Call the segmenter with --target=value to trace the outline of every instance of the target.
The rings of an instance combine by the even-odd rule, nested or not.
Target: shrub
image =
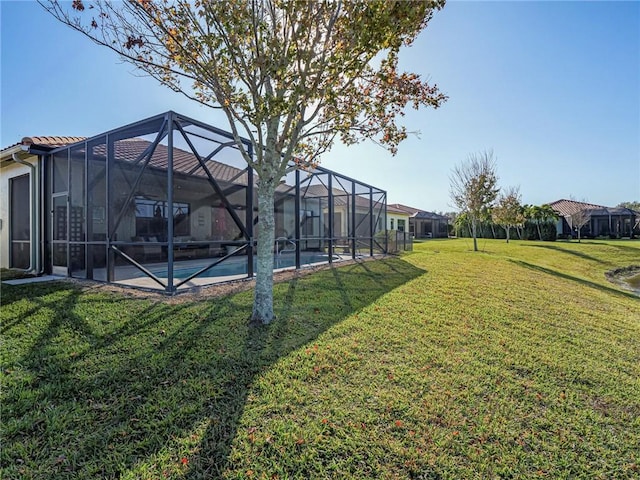
[[[540,225],[541,229],[542,239],[544,241],[556,241],[557,237],[557,232],[556,225],[552,223],[545,223]]]

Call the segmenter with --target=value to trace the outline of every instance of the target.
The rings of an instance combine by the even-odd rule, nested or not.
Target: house
[[[44,214],[41,206],[42,192],[41,188],[44,177],[44,158],[54,149],[84,140],[84,137],[38,136],[40,137],[24,137],[20,142],[0,150],[0,267],[5,268],[9,267],[39,272],[42,268],[42,261],[37,239],[43,235]]]
[[[640,227],[640,213],[630,209],[621,207],[610,207],[571,200],[561,199],[548,204],[558,214],[557,231],[558,235],[569,236],[577,236],[577,228],[580,228],[580,237],[589,237],[606,236],[615,237],[630,237],[635,229],[636,235]]]
[[[431,212],[425,211],[399,204],[390,204],[386,208],[405,212],[409,217],[409,232],[416,238],[448,238],[448,217]]]
[[[395,207],[392,205],[387,205],[387,230],[396,230],[400,232],[409,232],[409,224],[410,214],[405,210]]]
[[[386,202],[386,195],[375,194],[371,196],[359,194],[350,182],[335,178],[330,189],[327,182],[322,181],[309,184],[303,181],[300,188],[301,200],[303,207],[301,211],[301,222],[303,231],[310,233],[314,240],[305,240],[304,244],[311,248],[312,243],[319,246],[322,237],[332,238],[336,249],[343,252],[349,252],[353,248],[359,251],[363,246],[359,241],[355,246],[351,245],[350,238],[367,236],[373,225],[376,225],[375,231],[381,232],[384,226],[384,209]],[[385,248],[380,239],[374,237],[374,243],[380,248]],[[280,191],[278,195],[282,197]]]
[[[213,282],[254,276],[256,234],[258,227],[256,178],[230,133],[171,111],[92,137],[30,137],[0,151],[0,266],[148,288],[159,288],[168,293]],[[300,169],[294,162],[276,189],[274,212],[277,239],[274,250],[276,268],[295,267],[385,252],[384,233],[386,222],[386,191],[320,167]],[[242,140],[246,152],[251,153],[251,142]]]

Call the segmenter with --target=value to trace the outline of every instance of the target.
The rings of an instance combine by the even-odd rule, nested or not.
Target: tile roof
[[[145,159],[152,144],[149,140],[134,137],[120,140],[114,142],[114,156],[117,161],[125,162],[131,164],[138,164]],[[236,184],[247,185],[247,170],[234,167],[212,159],[206,160],[202,157],[215,180]],[[201,167],[197,157],[191,152],[174,147],[173,154],[173,165],[174,171],[191,176],[206,178],[207,174]],[[34,137],[24,137],[20,142],[5,148],[4,150],[20,145],[33,145],[51,148],[61,147],[84,141],[87,137],[36,136]],[[168,145],[158,144],[155,148],[147,166],[159,169],[166,170],[168,163]],[[324,185],[311,185],[302,188],[303,194],[309,197],[327,196],[328,191]],[[340,189],[333,187],[335,205],[346,205],[345,192]],[[92,156],[106,158],[106,146],[103,142],[92,147]],[[368,206],[368,199],[356,194],[356,206]],[[286,184],[282,184],[277,187],[278,192],[289,192],[293,187]],[[80,144],[78,152],[84,152],[84,144]],[[254,176],[254,183],[258,178]]]
[[[135,137],[116,141],[113,146],[115,160],[135,165],[141,165],[153,143],[144,139]],[[243,186],[247,184],[248,178],[246,169],[241,169],[212,159],[206,160],[200,151],[199,154],[215,180]],[[197,157],[192,152],[173,147],[173,171],[179,173],[193,177],[208,178],[207,174],[201,166]],[[162,170],[166,170],[168,166],[168,145],[158,144],[155,148],[148,163],[148,167]],[[102,143],[92,147],[92,155],[102,158],[106,157],[106,145]],[[289,192],[293,187],[284,184],[276,186],[276,192]],[[258,177],[254,175],[254,184]],[[84,152],[82,145],[80,151]]]
[[[424,211],[400,204],[391,204],[387,206],[408,214],[410,217],[418,219],[444,220],[448,220],[448,217],[432,212]]]
[[[1,149],[0,151],[4,151],[20,145],[27,146],[45,147],[45,148],[50,149],[57,148],[86,140],[86,137],[66,136],[33,136],[31,137],[23,137],[21,141],[13,144]]]
[[[397,214],[401,214],[409,216],[411,214],[410,213],[402,209],[394,207],[393,205],[387,205],[387,212],[390,213]]]
[[[393,208],[398,211],[406,213],[410,215],[412,215],[418,211],[420,210],[400,204],[388,204],[388,209],[389,207]]]
[[[328,188],[323,184],[315,184],[313,185],[301,185],[301,196],[304,198],[309,198],[328,197]],[[334,205],[339,206],[345,206],[351,197],[351,193],[338,188],[334,187],[332,189]],[[369,200],[368,193],[355,194],[355,202],[357,207],[369,208]],[[374,208],[376,203],[374,200]]]
[[[595,209],[606,208],[606,207],[599,205],[592,204],[584,202],[580,202],[573,200],[561,199],[554,202],[549,203],[550,207],[561,215],[567,217],[565,216],[570,216],[576,212],[586,209]]]
[[[548,204],[562,216],[567,217],[581,210],[588,210],[590,215],[596,216],[615,215],[635,215],[634,211],[630,209],[622,207],[608,207],[584,202],[580,202],[573,200],[562,199]]]
[[[116,160],[131,163],[139,161],[145,157],[145,153],[153,143],[140,138],[130,138],[114,142],[114,153]],[[62,147],[85,141],[88,137],[62,136],[34,136],[25,137],[19,142],[2,149],[4,151],[19,145],[29,146],[44,147],[51,149]],[[194,176],[206,178],[206,174],[200,165],[196,156],[192,153],[178,148],[174,148],[173,158],[174,166],[174,171]],[[211,173],[215,179],[240,184],[246,184],[247,174],[245,170],[236,168],[217,161],[210,160],[205,162]],[[168,164],[168,146],[158,143],[149,162],[149,166],[161,169],[166,169]],[[106,144],[98,144],[92,148],[92,155],[105,158],[106,154]],[[77,147],[84,153],[84,143]]]
[[[52,148],[55,148],[68,145],[79,142],[84,141],[87,137],[65,136],[35,136],[31,137],[25,137],[21,140],[20,144],[25,145],[31,145],[44,146]]]
[[[132,163],[139,161],[143,158],[145,153],[153,143],[139,138],[131,138],[114,142],[114,153],[116,160]],[[206,178],[206,173],[201,167],[197,157],[193,153],[174,147],[173,152],[173,167],[174,171],[194,176]],[[247,182],[247,171],[213,160],[204,161],[213,176],[217,180],[243,184]],[[168,146],[158,143],[149,161],[149,166],[160,169],[166,169],[168,165]],[[103,143],[93,150],[98,155],[105,156],[105,147]]]

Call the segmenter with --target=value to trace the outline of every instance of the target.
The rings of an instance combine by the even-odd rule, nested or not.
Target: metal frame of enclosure
[[[163,290],[170,294],[179,289],[254,276],[256,233],[260,225],[257,215],[256,175],[241,155],[230,133],[171,111],[50,152],[48,157],[45,187],[46,206],[51,215],[46,227],[47,262],[53,274]],[[322,168],[297,169],[292,167],[277,188],[275,203],[276,239],[273,250],[275,268],[296,267],[372,255],[386,252],[386,192],[356,180]],[[251,142],[244,140],[248,152],[252,151]]]

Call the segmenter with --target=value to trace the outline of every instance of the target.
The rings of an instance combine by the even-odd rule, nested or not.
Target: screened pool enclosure
[[[179,289],[253,276],[255,267],[255,237],[260,224],[257,213],[256,176],[246,163],[228,132],[171,112],[162,114],[50,152],[46,197],[51,214],[47,241],[52,273],[81,278],[159,289],[172,293]],[[273,249],[275,268],[289,268],[383,253],[386,249],[386,192],[323,168],[293,169],[280,181],[275,200],[276,237]]]

